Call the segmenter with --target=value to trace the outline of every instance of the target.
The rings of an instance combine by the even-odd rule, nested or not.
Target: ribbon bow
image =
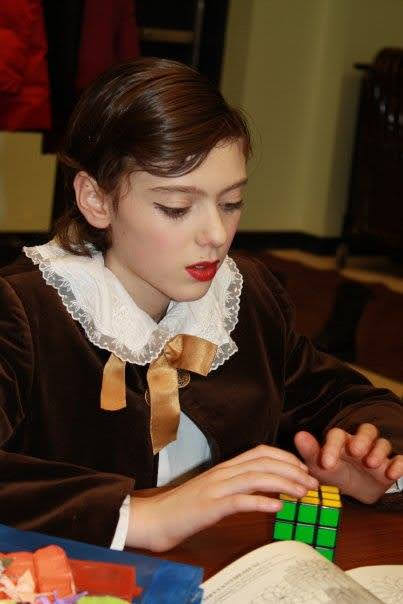
[[[209,371],[217,349],[217,345],[196,336],[179,334],[165,344],[163,351],[158,358],[151,363],[147,372],[150,400],[150,429],[153,451],[154,455],[176,438],[180,415],[177,369],[187,370],[206,376]],[[101,408],[109,410],[116,410],[126,406],[125,390],[125,363],[119,359],[112,353],[104,369],[101,396]]]

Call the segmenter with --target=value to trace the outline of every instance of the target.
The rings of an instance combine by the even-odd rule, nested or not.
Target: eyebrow
[[[202,195],[207,193],[200,188],[193,186],[173,185],[171,186],[161,186],[151,187],[149,190],[157,192],[167,192],[186,193],[197,194]],[[248,182],[248,178],[244,178],[221,190],[219,194],[227,193],[244,185]]]

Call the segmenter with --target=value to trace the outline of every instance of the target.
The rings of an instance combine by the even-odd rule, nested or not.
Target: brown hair
[[[89,254],[86,243],[90,243],[103,252],[109,247],[109,230],[97,229],[88,223],[76,205],[73,184],[77,172],[83,170],[96,181],[101,190],[111,195],[116,209],[118,205],[119,192],[123,177],[141,169],[157,176],[179,176],[189,172],[201,164],[213,147],[223,140],[243,139],[245,157],[250,157],[251,142],[247,123],[241,112],[229,106],[219,91],[194,69],[180,63],[164,59],[143,58],[113,67],[100,76],[83,94],[71,118],[63,148],[59,156],[64,171],[66,196],[69,207],[56,225],[55,233],[62,247],[75,254]]]

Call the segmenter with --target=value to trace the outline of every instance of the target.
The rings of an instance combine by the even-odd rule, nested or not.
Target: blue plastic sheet
[[[174,562],[130,552],[113,550],[81,542],[56,537],[36,532],[24,531],[0,524],[0,552],[5,553],[13,551],[31,551],[50,544],[60,545],[65,551],[68,557],[77,559],[110,562],[128,565],[133,564],[136,568],[137,582],[144,590],[141,596],[132,601],[143,604],[198,604],[202,599],[202,591],[199,587],[203,577],[203,571],[201,567]]]

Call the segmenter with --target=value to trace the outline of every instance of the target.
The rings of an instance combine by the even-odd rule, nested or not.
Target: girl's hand
[[[283,493],[298,497],[304,496],[308,489],[316,488],[318,483],[316,479],[308,475],[307,468],[297,457],[292,454],[270,446],[261,445],[227,461],[222,463],[189,480],[179,486],[150,497],[141,497],[140,493],[131,497],[131,512],[128,535],[126,545],[143,548],[158,552],[168,550],[189,536],[215,523],[224,517],[238,512],[249,511],[276,512],[281,508],[281,502],[277,499],[256,493]]]
[[[393,483],[403,475],[403,455],[396,455],[390,459],[391,445],[389,441],[380,437],[377,428],[371,424],[361,424],[354,435],[350,434],[339,428],[333,428],[327,434],[325,444],[321,447],[315,438],[307,432],[298,432],[295,437],[295,444],[300,454],[309,468],[309,472],[321,482],[338,486],[343,493],[350,495],[363,503],[373,503],[379,499]]]

